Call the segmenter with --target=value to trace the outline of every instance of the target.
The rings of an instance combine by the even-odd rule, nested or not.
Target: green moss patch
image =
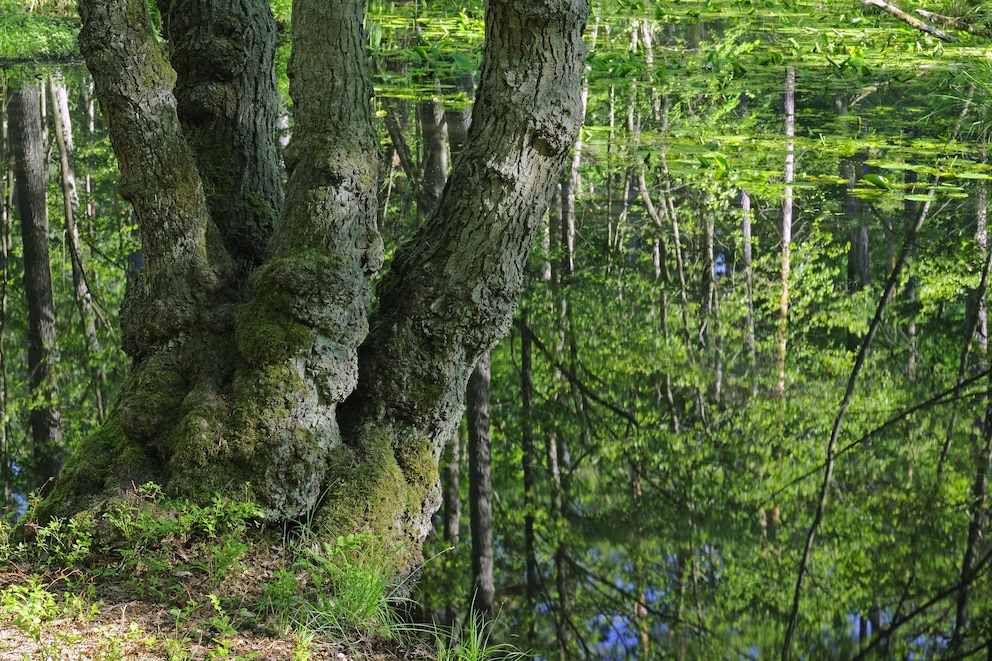
[[[113,492],[125,487],[132,482],[139,483],[160,479],[161,466],[136,443],[128,441],[118,421],[112,417],[95,433],[86,439],[64,467],[52,493],[38,506],[39,517],[44,520],[52,516],[68,516],[88,507],[92,498],[102,493]]]
[[[405,521],[411,513],[419,513],[436,483],[438,470],[431,453],[411,442],[398,452],[394,451],[395,436],[391,428],[377,429],[370,425],[363,429],[363,446],[361,450],[346,446],[334,451],[328,471],[325,493],[314,522],[321,535],[371,534],[383,542],[382,553],[398,554],[402,571],[411,570],[422,561],[419,544],[411,542]],[[377,494],[377,498],[368,498],[371,493]]]

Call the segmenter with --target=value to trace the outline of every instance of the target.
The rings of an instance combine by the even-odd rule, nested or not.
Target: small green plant
[[[41,659],[55,658],[59,650],[57,645],[45,645],[43,633],[47,623],[59,616],[60,612],[54,596],[40,585],[33,576],[27,585],[12,585],[4,589],[0,601],[3,613],[9,616],[17,627],[31,638],[37,647]]]
[[[166,637],[162,639],[161,646],[167,657],[168,661],[189,661],[193,658],[193,654],[188,648],[189,643],[188,639],[178,639]]]
[[[129,658],[128,649],[131,644],[136,642],[143,643],[147,646],[149,642],[154,643],[154,639],[150,640],[144,637],[143,633],[137,623],[131,622],[128,627],[118,626],[104,626],[97,629],[100,642],[99,649],[95,656],[98,661],[124,661]]]
[[[38,526],[29,519],[24,523],[25,529],[33,533],[34,539],[30,542],[21,542],[11,550],[9,529],[4,523],[3,538],[6,542],[0,544],[8,561],[15,556],[20,560],[25,561],[40,569],[65,568],[77,566],[91,553],[93,540],[89,521],[82,519],[66,519],[54,518],[43,526]]]
[[[224,636],[232,636],[237,634],[237,629],[233,625],[230,617],[221,605],[221,601],[218,595],[212,593],[207,595],[214,609],[214,614],[209,617],[208,621],[214,629]]]
[[[310,631],[304,630],[296,632],[293,651],[293,657],[294,661],[310,661],[311,657],[310,651],[315,635]]]

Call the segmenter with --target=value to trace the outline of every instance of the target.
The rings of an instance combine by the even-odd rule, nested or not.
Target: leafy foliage
[[[20,0],[3,0],[0,4],[0,60],[57,60],[78,58],[75,33],[78,28],[78,22],[66,18],[65,8],[56,3],[26,3]]]

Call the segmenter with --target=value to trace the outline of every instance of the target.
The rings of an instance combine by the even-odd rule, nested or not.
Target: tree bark
[[[265,260],[268,241],[283,201],[279,156],[276,143],[279,102],[274,65],[276,24],[267,2],[256,0],[156,0],[162,16],[164,34],[169,42],[170,63],[178,75],[175,90],[178,117],[200,173],[210,215],[242,279]]]
[[[49,256],[49,226],[47,208],[47,176],[41,116],[41,87],[36,83],[29,83],[12,94],[10,106],[11,141],[15,164],[15,182],[24,254],[24,284],[28,310],[28,359],[29,381],[32,403],[30,410],[32,486],[49,490],[49,481],[57,476],[63,462],[61,415],[58,402],[59,392],[56,376],[59,354],[56,342],[55,310]]]
[[[81,0],[80,47],[94,76],[122,176],[121,190],[137,213],[147,264],[122,309],[123,344],[135,362],[107,424],[82,448],[46,508],[65,514],[135,483],[154,480],[176,495],[205,500],[215,492],[252,497],[275,523],[307,516],[317,533],[368,532],[380,537],[384,552],[400,549],[400,570],[415,568],[440,499],[438,456],[462,414],[466,382],[479,356],[506,333],[515,309],[528,249],[583,118],[579,96],[586,0],[538,6],[521,0],[489,0],[481,80],[472,127],[441,200],[378,283],[378,306],[369,312],[372,278],[382,265],[382,244],[376,225],[381,158],[371,111],[372,91],[360,0],[296,0],[293,11],[290,92],[294,100],[294,134],[285,154],[288,184],[269,238],[267,227],[281,194],[271,188],[272,156],[271,18],[265,0],[251,0],[233,9],[226,0],[203,0],[186,11],[174,4],[165,24],[177,71],[167,64],[147,24],[144,0]]]

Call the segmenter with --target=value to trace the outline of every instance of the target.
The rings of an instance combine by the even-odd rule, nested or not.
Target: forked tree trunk
[[[28,312],[28,360],[29,382],[32,402],[29,415],[31,438],[30,466],[35,488],[45,485],[45,491],[50,490],[47,482],[58,474],[63,462],[61,420],[56,373],[59,357],[56,341],[55,310],[49,256],[49,222],[47,208],[47,175],[41,113],[41,87],[36,83],[30,83],[13,93],[10,105],[12,148],[15,164],[15,182],[24,256],[24,286]]]
[[[80,46],[94,77],[122,175],[121,190],[137,213],[147,264],[121,311],[124,348],[135,360],[116,407],[101,433],[87,440],[48,504],[48,511],[68,512],[147,479],[162,483],[169,492],[201,500],[214,492],[251,496],[274,522],[308,516],[317,533],[368,532],[380,536],[384,550],[402,547],[401,565],[414,567],[440,499],[437,457],[462,414],[465,385],[478,357],[507,332],[520,290],[526,254],[582,119],[579,95],[584,48],[580,37],[589,5],[583,0],[541,5],[519,0],[488,1],[485,53],[471,131],[435,211],[395,257],[377,287],[378,306],[370,312],[371,283],[384,258],[375,219],[382,163],[369,101],[373,94],[363,32],[364,6],[359,0],[298,0],[294,3],[289,77],[295,112],[294,134],[285,154],[288,180],[283,204],[274,157],[275,89],[273,79],[274,24],[266,0],[176,2],[165,19],[175,70],[167,63],[147,25],[143,0],[82,0]]]

